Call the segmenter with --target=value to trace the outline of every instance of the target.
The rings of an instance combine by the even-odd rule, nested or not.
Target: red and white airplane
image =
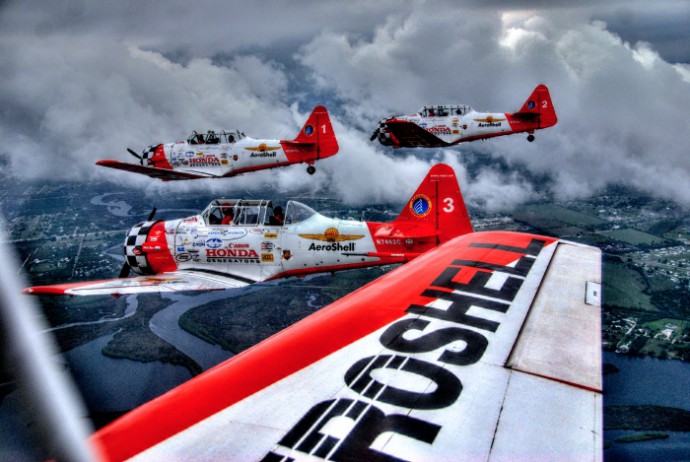
[[[405,262],[449,239],[473,231],[454,171],[447,164],[434,165],[395,221],[386,223],[327,218],[298,201],[288,201],[284,210],[267,200],[216,199],[200,214],[187,218],[168,221],[147,221],[132,228],[125,241],[126,262],[118,279],[34,287],[26,289],[26,293],[39,294],[93,295],[189,290],[215,290],[245,286],[253,283],[286,277]],[[131,270],[141,276],[126,277]]]
[[[557,117],[546,85],[538,85],[517,113],[490,113],[478,112],[466,105],[440,105],[424,106],[418,113],[414,114],[383,119],[371,136],[371,140],[378,139],[382,145],[396,147],[418,147],[433,148],[450,146],[464,142],[523,132],[528,133],[527,141],[533,142],[535,130],[551,127],[557,123]]]
[[[308,163],[307,172],[312,175],[315,171],[314,161],[335,155],[339,149],[327,110],[322,106],[316,106],[295,140],[271,140],[250,138],[240,131],[220,132],[208,131],[205,135],[194,132],[187,140],[174,143],[153,145],[145,149],[141,156],[128,149],[131,154],[140,159],[140,165],[111,160],[99,160],[97,165],[143,174],[166,181],[206,178],[225,178],[252,171],[285,166],[297,163]]]
[[[101,460],[231,460],[254,461],[378,460],[394,461],[439,460],[603,460],[601,348],[601,250],[551,237],[511,232],[460,233],[362,288],[324,308],[283,331],[116,420],[93,434],[83,449]],[[429,175],[439,175],[439,191],[426,218],[442,212],[442,207],[464,210],[464,205],[443,192],[444,179],[453,172],[445,166],[433,169]],[[422,214],[411,199],[402,214]],[[33,388],[51,387],[36,379]]]

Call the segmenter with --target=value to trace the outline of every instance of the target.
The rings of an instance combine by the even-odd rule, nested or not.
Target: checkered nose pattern
[[[153,221],[148,221],[136,225],[130,230],[126,238],[124,250],[127,263],[131,268],[135,272],[142,275],[151,275],[155,273],[150,266],[145,253],[142,252],[142,246],[146,240],[151,229],[155,222]]]

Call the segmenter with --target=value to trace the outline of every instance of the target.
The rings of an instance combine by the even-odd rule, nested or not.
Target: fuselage
[[[381,125],[384,129],[378,138],[384,145],[396,145],[395,141],[389,136],[385,136],[387,123],[391,121],[404,121],[412,123],[438,138],[440,142],[438,146],[449,145],[513,133],[526,132],[533,132],[537,127],[536,123],[526,121],[513,117],[511,113],[478,112],[467,106],[432,106],[437,110],[432,110],[427,107],[417,113],[409,115],[396,117],[382,121]]]
[[[264,168],[271,168],[299,162],[308,162],[316,160],[316,150],[313,156],[305,156],[303,149],[298,153],[290,144],[280,140],[271,140],[255,139],[245,136],[239,132],[235,132],[222,137],[222,141],[197,143],[190,139],[174,143],[162,144],[151,148],[151,151],[144,153],[144,161],[148,166],[173,170],[182,172],[220,177],[233,175]]]
[[[365,222],[348,219],[336,219],[323,216],[304,204],[294,201],[287,202],[283,225],[272,224],[273,207],[269,201],[216,199],[201,214],[183,219],[143,223],[134,227],[127,238],[125,251],[129,265],[136,273],[147,275],[183,270],[191,270],[227,274],[253,282],[294,275],[301,275],[383,264],[404,262],[436,245],[436,241],[427,237],[404,237],[388,223]],[[226,211],[232,209],[232,223],[222,224]]]

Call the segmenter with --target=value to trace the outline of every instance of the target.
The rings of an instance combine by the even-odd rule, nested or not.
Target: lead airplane
[[[384,461],[459,460],[511,461],[516,460],[603,460],[601,349],[601,250],[551,237],[512,232],[492,231],[467,233],[451,238],[357,291],[320,310],[292,326],[112,422],[92,435],[83,449],[101,460],[231,460],[254,461],[380,460]],[[50,384],[38,381],[32,386],[50,389]]]
[[[288,201],[284,209],[267,200],[215,199],[202,213],[187,218],[165,221],[148,220],[133,227],[126,237],[124,248],[126,259],[119,278],[103,281],[81,282],[28,288],[25,292],[35,294],[94,295],[189,290],[216,290],[246,286],[253,283],[286,277],[405,262],[459,234],[471,232],[472,228],[454,172],[448,165],[440,164],[432,167],[395,221],[385,223],[327,218],[298,201]],[[131,271],[138,273],[138,277],[126,277]]]
[[[186,140],[173,143],[153,145],[145,149],[141,156],[129,149],[130,154],[140,159],[140,165],[111,160],[99,160],[96,165],[143,174],[166,181],[208,178],[223,178],[253,171],[285,166],[297,163],[308,163],[307,172],[312,175],[315,171],[314,161],[335,155],[339,149],[327,110],[322,106],[316,106],[295,140],[280,140],[254,139],[239,131],[209,131],[204,134],[195,132]]]
[[[534,141],[534,132],[557,124],[557,117],[546,85],[538,85],[519,110],[513,113],[478,112],[466,105],[439,105],[425,106],[417,113],[404,116],[397,116],[381,120],[378,127],[371,136],[371,140],[378,139],[381,144],[395,148],[414,147],[434,148],[451,146],[464,142],[523,132],[528,133],[527,141]]]

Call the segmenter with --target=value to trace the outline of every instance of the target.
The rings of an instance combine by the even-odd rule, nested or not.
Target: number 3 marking
[[[445,206],[442,210],[447,213],[450,213],[454,211],[454,200],[451,198],[446,198],[442,200],[444,201]]]

